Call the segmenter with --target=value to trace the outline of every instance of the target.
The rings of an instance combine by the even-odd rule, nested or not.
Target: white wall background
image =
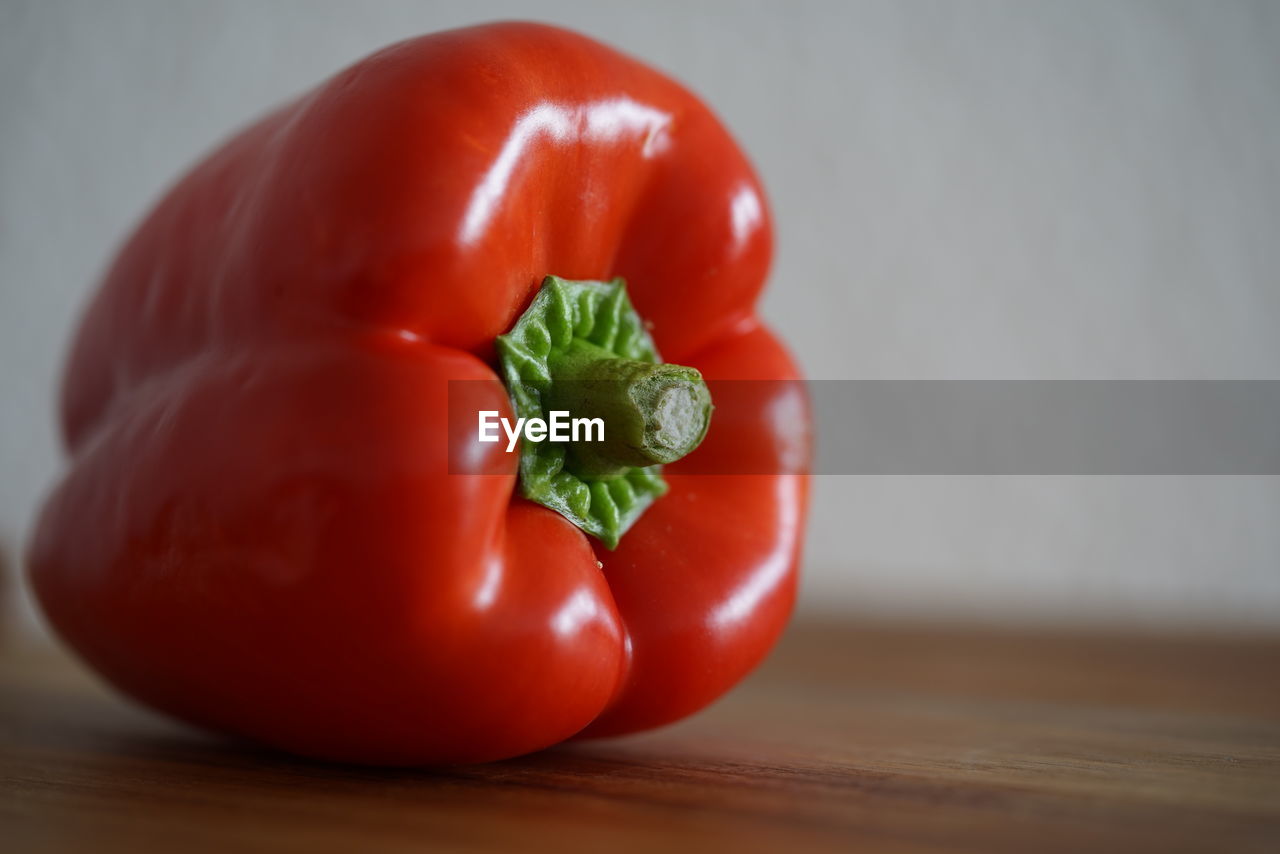
[[[9,2],[0,7],[0,542],[11,566],[39,495],[56,471],[52,392],[71,323],[112,249],[168,181],[230,129],[383,44],[421,32],[513,16],[562,23],[615,44],[680,77],[712,103],[754,157],[773,196],[781,247],[765,310],[814,377],[864,379],[1280,379],[1280,6],[1263,2],[625,2]],[[830,477],[818,479],[809,550],[806,603],[880,615],[954,613],[1016,620],[1081,619],[1280,626],[1280,478],[1052,478]]]

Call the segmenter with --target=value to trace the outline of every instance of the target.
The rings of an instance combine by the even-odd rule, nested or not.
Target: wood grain
[[[60,652],[9,647],[0,658],[0,849],[7,851],[609,851],[1160,851],[1280,851],[1280,638],[1163,637],[808,624],[795,627],[764,669],[718,706],[682,724],[639,737],[571,745],[526,758],[481,767],[385,771],[310,763],[186,729],[146,713],[109,693]]]

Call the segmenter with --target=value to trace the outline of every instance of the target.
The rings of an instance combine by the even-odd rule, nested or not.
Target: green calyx
[[[650,335],[631,304],[621,277],[610,282],[572,281],[548,275],[531,304],[509,332],[496,339],[502,372],[517,418],[551,421],[557,411],[569,441],[531,441],[527,434],[520,446],[520,490],[524,497],[555,510],[611,549],[651,504],[668,490],[660,468],[694,450],[706,435],[712,407],[706,384],[696,369],[661,362]]]

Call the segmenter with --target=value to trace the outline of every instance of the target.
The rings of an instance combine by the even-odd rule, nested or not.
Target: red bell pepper
[[[721,125],[693,95],[653,70],[584,37],[543,25],[506,23],[425,36],[380,51],[236,135],[196,166],[157,204],[121,251],[82,321],[66,371],[61,409],[69,469],[46,503],[29,547],[29,575],[44,611],[59,634],[113,684],[143,702],[188,721],[318,758],[385,764],[479,761],[522,754],[571,738],[637,731],[685,717],[726,691],[765,655],[792,609],[808,479],[783,464],[808,449],[808,417],[778,418],[780,391],[714,414],[703,446],[659,475],[647,466],[688,451],[706,431],[703,381],[798,379],[797,368],[753,312],[773,251],[768,209],[753,170]],[[508,417],[553,386],[522,384],[522,346],[543,347],[528,323],[544,323],[558,338],[539,351],[553,374],[640,371],[639,383],[672,383],[681,405],[648,409],[692,412],[671,454],[591,462],[563,447],[550,475],[527,446],[510,455],[502,444],[461,446],[446,417],[451,380],[474,380],[489,409]],[[734,475],[680,473],[697,458],[726,460],[741,452],[778,462],[778,470]],[[586,308],[564,302],[564,288],[597,301]],[[689,367],[659,366],[656,353]],[[462,454],[471,474],[450,470]]]

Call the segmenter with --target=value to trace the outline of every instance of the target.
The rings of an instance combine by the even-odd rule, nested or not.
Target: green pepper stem
[[[599,418],[603,423],[603,441],[578,441],[571,446],[569,467],[581,476],[600,478],[622,475],[629,469],[673,462],[693,451],[707,434],[712,407],[709,390],[696,368],[622,358],[587,341],[575,340],[566,350],[549,355],[548,369],[552,382],[543,402],[548,410],[566,410],[572,417]]]
[[[570,437],[520,443],[519,488],[522,496],[559,513],[611,550],[651,504],[667,492],[660,465],[677,459],[693,450],[706,434],[712,406],[706,385],[696,369],[662,363],[649,331],[629,300],[624,281],[575,281],[547,275],[537,295],[507,333],[495,339],[500,368],[516,414],[523,419],[546,419],[564,411],[572,420]]]

